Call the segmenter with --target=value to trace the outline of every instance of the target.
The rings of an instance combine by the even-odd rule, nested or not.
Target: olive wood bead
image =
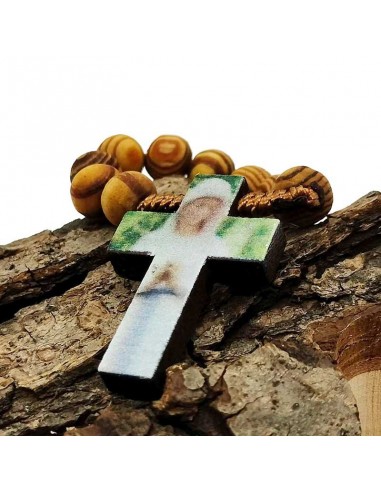
[[[236,175],[245,177],[248,187],[251,192],[258,192],[265,193],[273,189],[274,184],[275,180],[270,173],[261,167],[257,166],[245,166],[240,168],[233,171],[231,175]]]
[[[175,135],[164,135],[160,136],[152,142],[147,152],[146,159],[146,168],[149,173],[154,179],[170,175],[179,174],[186,174],[191,162],[192,153],[189,145],[187,141],[180,137]]]
[[[143,169],[145,158],[143,150],[137,141],[131,137],[123,134],[117,134],[119,135],[110,136],[101,143],[98,150],[104,151],[114,157],[117,161],[119,170],[123,172],[126,171],[140,171]]]
[[[215,174],[222,175],[230,175],[234,170],[234,164],[232,159],[225,152],[218,150],[212,149],[210,150],[202,151],[195,156],[190,165],[189,172],[189,178],[192,179],[198,174],[206,174],[211,175]]]
[[[156,193],[156,188],[153,182],[146,176],[139,172],[131,171],[116,174],[106,185],[101,196],[101,203],[103,211],[107,219],[114,225],[118,225],[127,211],[135,210],[140,202],[149,195]]]
[[[362,435],[381,436],[381,304],[369,304],[362,307],[361,311],[354,316],[346,327],[340,331],[336,346],[335,357],[338,366],[349,383],[357,404],[361,426]]]
[[[74,177],[72,182],[70,191],[73,204],[77,211],[87,217],[96,217],[102,215],[101,200],[101,194],[107,182],[118,172],[115,167],[105,164],[92,164],[79,171]]]
[[[117,162],[115,158],[107,153],[102,151],[97,150],[95,151],[91,151],[84,154],[77,158],[73,164],[71,168],[70,177],[70,181],[72,181],[75,175],[81,170],[90,165],[95,164],[107,164],[113,167],[117,168]]]
[[[286,190],[291,188],[300,186],[309,187],[316,191],[319,197],[320,205],[318,208],[296,208],[289,211],[288,210],[275,215],[280,219],[300,226],[307,226],[319,221],[327,215],[331,208],[333,203],[333,195],[331,186],[327,178],[320,172],[305,166],[296,166],[285,171],[276,178],[274,190]]]

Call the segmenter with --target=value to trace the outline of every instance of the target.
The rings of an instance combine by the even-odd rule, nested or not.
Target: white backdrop
[[[333,187],[335,199],[333,211],[342,208],[370,190],[380,188],[381,137],[381,34],[376,2],[297,1],[225,2],[199,2],[159,1],[68,3],[32,1],[1,3],[0,106],[1,169],[0,194],[0,245],[45,229],[58,227],[79,216],[72,206],[69,193],[69,169],[75,158],[84,152],[96,149],[103,138],[116,133],[125,133],[137,139],[146,150],[153,139],[164,133],[178,134],[188,140],[194,153],[210,148],[218,148],[230,154],[237,166],[252,164],[263,166],[275,175],[294,165],[307,165],[325,173]]]
[[[377,2],[286,0],[182,1],[156,0],[68,2],[18,0],[0,3],[0,245],[47,228],[56,228],[77,217],[69,196],[69,167],[79,154],[96,148],[104,138],[115,133],[131,134],[145,149],[156,136],[169,132],[186,137],[195,153],[208,148],[220,148],[232,156],[237,165],[257,164],[276,174],[299,163],[322,170],[330,180],[335,194],[334,210],[347,205],[370,190],[380,188],[381,136],[381,34]],[[213,440],[192,442],[181,440],[150,441],[151,450],[140,439],[115,441],[85,441],[48,441],[36,438],[32,441],[9,441],[4,477],[16,477],[26,488],[36,483],[40,491],[79,489],[106,490],[120,488],[120,484],[165,484],[167,490],[194,490],[195,481],[222,491],[243,488],[252,484],[284,489],[287,481],[295,492],[308,486],[311,492],[336,483],[347,490],[370,487],[376,478],[378,453],[369,440],[324,440],[292,439],[284,441],[238,439],[223,443]],[[193,460],[197,474],[179,474]],[[193,451],[188,460],[183,453]]]

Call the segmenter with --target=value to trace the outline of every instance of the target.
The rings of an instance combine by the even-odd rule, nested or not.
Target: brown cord
[[[179,207],[185,195],[172,195],[174,194],[160,195],[152,194],[147,197],[138,205],[137,210],[140,211],[168,212],[175,212]]]
[[[264,193],[251,192],[242,197],[238,204],[238,212],[239,216],[254,217],[272,215],[272,214],[299,208],[315,209],[321,207],[321,202],[318,193],[311,188],[300,185],[286,190],[274,190]],[[175,212],[179,207],[185,195],[175,195],[171,194],[161,195],[157,195],[153,194],[144,199],[138,206],[137,210],[142,211],[169,212]]]
[[[289,189],[273,190],[266,193],[261,193],[251,192],[244,196],[238,203],[238,211],[239,215],[252,217],[257,216],[265,216],[290,210],[300,208],[314,209],[321,207],[321,202],[318,193],[311,188],[300,185]]]

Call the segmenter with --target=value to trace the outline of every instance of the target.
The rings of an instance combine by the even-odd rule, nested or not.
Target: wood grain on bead
[[[336,354],[337,365],[349,382],[357,403],[361,425],[362,435],[381,435],[381,304],[366,307],[363,313],[351,322],[347,326],[341,333],[337,343]]]
[[[381,370],[381,305],[374,305],[364,310],[364,312],[353,320],[347,326],[341,333],[337,342],[336,353],[336,357],[337,363],[346,378],[350,379],[359,374],[375,370]]]
[[[189,170],[189,178],[192,179],[198,174],[203,174],[212,175],[216,174],[221,175],[230,175],[234,170],[234,164],[232,159],[224,152],[219,150],[211,149],[198,153],[191,162]]]
[[[120,134],[111,136],[102,142],[98,150],[103,151],[112,156],[117,160],[119,171],[140,171],[143,169],[145,158],[143,150],[137,141],[131,137],[123,134]]]
[[[156,193],[156,189],[152,181],[141,173],[133,171],[128,171],[116,175],[108,182],[103,191],[101,199],[101,203],[103,211],[107,219],[114,225],[118,225],[127,211],[135,210],[140,202],[149,195]]]
[[[115,167],[105,164],[92,164],[82,169],[75,175],[71,184],[71,188],[70,192],[73,203],[77,211],[87,217],[96,217],[102,215],[101,200],[101,195],[104,188],[109,180],[118,173],[117,169]]]
[[[111,166],[117,168],[118,165],[116,159],[112,156],[103,151],[95,150],[97,151],[91,151],[84,154],[77,158],[73,164],[71,168],[70,177],[70,181],[72,181],[75,175],[80,171],[86,167],[93,164],[106,164]]]
[[[253,192],[260,192],[265,193],[271,190],[274,184],[274,180],[269,172],[262,168],[258,166],[245,166],[240,168],[233,171],[232,174],[233,175],[243,176],[245,178],[250,191]]]
[[[152,142],[147,152],[146,161],[146,168],[149,174],[154,178],[158,178],[175,174],[186,174],[191,162],[192,153],[188,142],[179,136],[171,135],[162,135]]]
[[[297,166],[287,170],[278,176],[275,182],[274,190],[285,190],[299,186],[310,187],[318,193],[320,201],[320,207],[308,209],[301,207],[295,207],[291,210],[284,210],[278,215],[276,215],[279,219],[302,226],[311,225],[325,217],[331,209],[333,201],[333,195],[330,183],[326,177],[320,172],[305,166]]]

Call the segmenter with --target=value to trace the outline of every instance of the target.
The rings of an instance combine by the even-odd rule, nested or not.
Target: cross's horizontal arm
[[[129,253],[133,251],[136,253],[144,253],[154,255],[160,245],[157,241],[150,233],[154,231],[160,231],[163,225],[172,214],[166,213],[131,211],[126,213],[121,223],[115,233],[110,243],[109,248],[109,253]],[[138,241],[140,245],[139,249],[133,249]]]
[[[217,229],[216,234],[224,245],[215,255],[212,251],[208,256],[209,270],[214,281],[228,284],[246,294],[252,293],[257,287],[265,281],[270,282],[274,279],[278,263],[283,252],[285,241],[280,221],[276,219],[262,218],[253,219],[249,218],[225,217]],[[229,254],[220,254],[224,248]]]
[[[157,236],[166,222],[172,214],[168,213],[144,212],[133,211],[126,213],[121,223],[115,233],[109,245],[109,252],[111,260],[116,272],[122,276],[134,280],[142,280],[150,265],[153,258],[160,248],[161,243]]]

